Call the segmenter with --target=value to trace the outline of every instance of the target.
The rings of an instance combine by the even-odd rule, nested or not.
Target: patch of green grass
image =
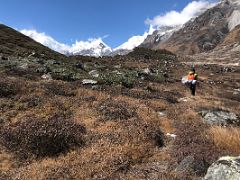
[[[133,88],[137,81],[137,72],[132,71],[128,71],[126,72],[121,74],[113,73],[101,74],[98,80],[104,84],[111,85],[121,85],[128,88]]]

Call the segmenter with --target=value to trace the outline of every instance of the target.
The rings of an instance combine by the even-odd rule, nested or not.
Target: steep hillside
[[[181,28],[181,26],[177,26],[173,27],[169,26],[164,26],[159,29],[154,31],[153,34],[147,36],[147,37],[144,41],[140,46],[140,47],[149,48],[151,49],[156,46],[160,43],[162,43],[166,41],[171,37],[173,33]]]
[[[226,37],[223,42],[223,44],[222,42],[219,46],[233,45],[236,44],[240,45],[240,25],[239,25],[233,29]]]
[[[210,64],[208,63],[215,64],[221,64],[239,66],[240,64],[240,26],[237,26],[226,36],[223,42],[218,45],[215,49],[210,51],[192,55],[184,58],[184,61],[188,61],[189,63],[200,64]]]
[[[0,24],[0,54],[2,54],[8,56],[15,56],[26,57],[30,55],[37,56],[35,57],[40,57],[58,59],[65,59],[65,56],[50,49],[46,47],[26,36],[13,29],[2,24]]]
[[[166,49],[178,54],[194,54],[203,52],[207,52],[212,50],[224,41],[225,38],[231,30],[233,30],[236,25],[239,24],[239,18],[240,10],[239,6],[238,1],[231,1],[225,0],[220,3],[214,7],[208,10],[198,17],[188,22],[179,30],[175,32],[166,39],[168,40],[163,40],[156,43],[155,42],[147,46],[156,49]],[[144,42],[143,45],[144,48]]]

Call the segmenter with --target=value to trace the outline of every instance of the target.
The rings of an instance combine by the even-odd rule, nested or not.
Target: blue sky
[[[105,43],[114,48],[125,42],[131,37],[137,35],[141,35],[149,29],[149,24],[146,24],[146,19],[153,19],[157,16],[163,16],[172,10],[180,13],[188,4],[192,2],[191,0],[129,0],[60,0],[0,0],[0,22],[19,30],[24,29],[33,29],[39,32],[43,32],[59,42],[70,45],[77,40],[87,41],[90,38],[103,38]]]

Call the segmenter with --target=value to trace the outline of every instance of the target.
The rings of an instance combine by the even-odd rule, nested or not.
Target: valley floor
[[[201,115],[201,110],[232,112],[240,118],[240,66],[225,67],[217,65],[197,65],[196,69],[200,78],[195,97],[191,96],[188,88],[181,83],[181,78],[189,71],[189,66],[176,62],[174,66],[170,65],[171,74],[166,82],[160,82],[144,80],[140,81],[132,88],[128,88],[121,85],[82,85],[81,81],[67,82],[59,80],[44,80],[39,77],[26,77],[2,71],[0,75],[0,110],[1,114],[0,151],[0,179],[199,179],[205,175],[209,166],[220,157],[228,155],[237,156],[240,152],[239,142],[240,138],[239,124],[220,126],[207,124]],[[145,69],[156,64],[142,63],[135,62],[132,68]],[[122,67],[129,65],[126,60],[126,64],[122,63]],[[117,66],[119,62],[114,62],[113,66]]]

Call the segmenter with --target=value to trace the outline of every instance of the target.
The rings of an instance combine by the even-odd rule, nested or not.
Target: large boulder
[[[98,82],[94,80],[88,79],[84,79],[83,81],[82,79],[82,84],[85,85],[96,85]]]
[[[221,158],[216,162],[210,166],[205,177],[204,176],[204,180],[240,180],[240,156],[238,157],[223,157]]]
[[[204,111],[200,111],[200,114],[203,118],[205,122],[211,125],[220,125],[225,126],[229,124],[239,124],[240,122],[240,120],[237,115],[231,112],[224,111],[220,110],[202,110]]]

